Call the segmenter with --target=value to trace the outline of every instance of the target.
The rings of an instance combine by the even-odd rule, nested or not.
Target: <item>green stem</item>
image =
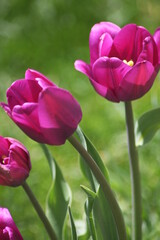
[[[72,144],[74,148],[78,151],[85,161],[89,166],[95,176],[101,187],[108,202],[109,202],[117,228],[118,236],[119,236],[119,240],[126,240],[127,238],[126,233],[124,220],[122,215],[121,210],[109,185],[106,180],[106,179],[92,157],[91,156],[84,148],[78,140],[72,135],[68,140]]]
[[[25,181],[22,185],[23,188],[35,209],[38,215],[43,223],[45,228],[48,233],[48,236],[49,234],[51,240],[57,240],[57,238],[51,225],[49,221],[43,211],[40,205],[30,188],[26,182]]]
[[[137,150],[135,144],[134,125],[133,115],[131,102],[125,102],[125,108],[126,122],[128,141],[128,148],[130,164],[131,181],[132,195],[132,240],[141,240],[142,238],[142,221],[141,216],[142,212],[141,205],[141,195],[140,176]]]

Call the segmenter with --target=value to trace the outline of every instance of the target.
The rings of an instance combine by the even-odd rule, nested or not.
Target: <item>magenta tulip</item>
[[[16,139],[4,137],[0,136],[0,185],[13,186],[17,186],[22,184],[29,175],[30,169],[31,171],[31,166],[30,157],[28,152],[26,148],[18,141]]]
[[[8,210],[9,209],[4,208],[0,208],[0,239],[3,240],[23,240],[23,239],[15,223],[14,222],[10,213]]]
[[[30,137],[34,140],[38,142],[53,145],[59,145],[64,144],[67,138],[73,134],[77,127],[82,117],[82,114],[80,106],[78,103],[68,91],[58,87],[40,73],[34,70],[28,69],[25,75],[25,79],[15,81],[8,90],[7,93],[8,104],[2,103],[1,105],[15,123]]]
[[[143,96],[151,87],[158,72],[160,65],[160,29],[158,28],[153,36],[143,27],[132,24],[128,24],[121,29],[115,24],[108,22],[101,22],[93,26],[91,30],[89,39],[90,57],[90,65],[80,60],[75,61],[75,68],[79,71],[88,76],[88,77],[98,94],[111,101],[116,102],[134,100]]]

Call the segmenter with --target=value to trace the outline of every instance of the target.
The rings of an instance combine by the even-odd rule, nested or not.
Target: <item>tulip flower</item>
[[[67,138],[71,136],[76,129],[82,117],[81,109],[79,104],[67,90],[62,89],[58,87],[43,75],[35,70],[28,69],[25,75],[25,79],[18,80],[13,83],[9,88],[7,92],[7,96],[8,104],[1,103],[1,105],[11,118],[29,137],[38,142],[53,145],[59,145],[64,144]]]
[[[16,225],[13,220],[11,215],[7,208],[0,208],[0,239],[3,240],[23,240],[23,239]]]
[[[31,168],[31,164],[29,154],[26,148],[18,141],[16,139],[4,137],[0,136],[0,185],[11,186],[17,186],[22,184],[29,175],[30,170]]]
[[[96,24],[92,27],[89,38],[90,58],[90,65],[81,60],[77,60],[75,63],[75,68],[87,76],[98,94],[111,101],[116,102],[134,100],[143,96],[151,87],[159,70],[160,58],[160,29],[158,28],[153,36],[149,32],[148,30],[143,27],[132,24],[128,24],[121,29],[119,26],[109,22],[103,22]]]

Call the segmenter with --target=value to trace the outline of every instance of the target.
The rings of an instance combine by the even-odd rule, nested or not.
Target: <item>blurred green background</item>
[[[41,72],[61,87],[67,89],[76,97],[80,104],[83,112],[83,119],[80,125],[92,141],[96,146],[109,170],[112,185],[124,214],[129,234],[131,223],[131,207],[130,180],[125,127],[124,110],[123,103],[117,104],[109,102],[96,94],[86,77],[75,70],[73,64],[76,59],[82,59],[89,63],[88,37],[91,27],[96,23],[102,21],[111,21],[121,26],[133,22],[139,25],[144,25],[152,34],[160,24],[160,5],[159,0],[137,0],[133,1],[125,0],[83,0],[79,1],[73,0],[25,0],[21,1],[15,0],[10,1],[0,0],[0,101],[5,101],[5,93],[10,84],[17,79],[23,78],[26,68],[32,68]],[[160,240],[160,186],[159,182],[160,176],[160,151],[159,147],[160,141],[160,134],[156,134],[153,141],[144,147],[139,149],[141,174],[142,174],[143,220],[143,239],[150,240]],[[10,136],[18,139],[26,145],[30,153],[32,161],[32,169],[28,182],[43,207],[45,207],[45,199],[50,183],[49,168],[39,145],[23,134],[12,122],[0,108],[1,123],[0,124],[0,134],[4,136]],[[49,239],[40,221],[21,187],[16,188],[0,187],[0,205],[9,209],[25,240],[32,239]],[[84,217],[83,210],[83,205],[86,197],[80,188],[80,184],[87,184],[80,171],[76,151],[67,143],[63,146],[50,148],[60,166],[67,181],[70,185],[73,193],[72,206],[73,215],[75,219],[81,219]],[[153,87],[149,93],[139,100],[133,103],[135,118],[136,119],[147,110],[160,106],[160,85],[158,76]]]

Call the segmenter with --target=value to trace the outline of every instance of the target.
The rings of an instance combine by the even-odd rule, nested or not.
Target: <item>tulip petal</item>
[[[76,60],[74,64],[75,69],[81,72],[90,78],[92,77],[92,70],[90,65],[81,60]]]
[[[38,82],[37,82],[33,80],[26,80],[22,79],[24,80],[18,80],[14,82],[8,90],[7,93],[8,104],[11,110],[12,110],[15,105],[21,105],[26,102],[37,102],[38,100],[39,92],[40,92],[42,88],[39,86]]]
[[[21,106],[16,106],[13,108],[12,115],[11,117],[16,124],[30,137],[34,140],[42,143],[44,142],[44,138],[41,133],[41,129],[39,124],[38,115],[38,103],[25,103]]]
[[[112,100],[116,102],[118,102],[118,100],[114,94],[111,90],[106,88],[107,87],[100,84],[93,79],[92,74],[91,66],[88,64],[80,60],[78,60],[75,62],[75,66],[76,70],[80,71],[81,72],[87,76],[88,76],[88,77],[96,91],[98,93],[102,96],[107,98],[112,101]]]
[[[110,35],[107,33],[103,34],[100,38],[99,47],[99,57],[105,56],[109,56],[108,55],[111,49],[113,43],[113,39],[112,39],[111,35]]]
[[[16,225],[13,220],[11,215],[7,208],[0,208],[0,230],[2,230],[0,237],[1,237],[1,240],[9,239],[12,240],[16,239],[17,240],[23,240],[23,239]]]
[[[122,60],[126,60],[128,61],[133,60],[134,64],[136,62],[139,55],[142,50],[142,48],[143,40],[147,37],[152,35],[145,29],[146,28],[136,26],[136,24],[129,24],[124,27],[121,30],[116,36],[114,40],[112,49],[109,56],[111,57],[115,56],[121,59]]]
[[[90,57],[91,66],[98,58],[99,56],[99,41],[101,36],[105,33],[106,33],[110,34],[113,39],[115,39],[114,38],[120,30],[120,27],[115,24],[114,24],[110,22],[101,22],[99,23],[94,25],[91,30],[89,38]]]
[[[0,136],[0,158],[3,156],[7,156],[8,154],[9,142],[4,138]]]
[[[73,128],[76,128],[82,117],[82,113],[79,104],[68,91],[60,88],[49,87],[45,89],[44,90],[40,95],[39,102],[39,116],[40,126],[48,128],[49,127],[58,127],[62,124],[61,123]]]
[[[93,77],[97,83],[98,82],[101,85],[106,87],[108,91],[112,92],[112,95],[115,97],[111,100],[114,101],[119,101],[117,95],[117,93],[119,85],[127,71],[129,71],[131,67],[124,63],[120,60],[116,58],[111,58],[104,57],[100,58],[94,63],[93,68]]]
[[[9,155],[10,161],[12,165],[12,166],[17,167],[15,166],[19,167],[18,166],[22,168],[29,173],[30,169],[31,169],[31,165],[29,156],[29,152],[26,152],[26,149],[22,146],[21,148],[21,145],[17,142],[13,142],[10,147],[9,151]]]
[[[17,228],[12,218],[10,213],[7,208],[1,208],[0,206],[0,222],[3,226],[3,228],[6,226],[17,229]]]
[[[38,111],[40,124],[42,131],[51,144],[63,144],[67,137],[68,137],[74,132],[78,125],[82,117],[82,113],[80,107],[78,103],[69,92],[63,89],[53,87],[49,87],[45,89],[44,89],[40,95],[39,102],[39,107]],[[53,141],[57,141],[55,142],[53,143]]]
[[[8,104],[1,102],[0,105],[8,115],[10,118],[11,116],[11,110],[9,106],[8,105]]]
[[[129,101],[142,97],[151,87],[155,78],[156,73],[153,66],[150,62],[144,61],[142,62],[137,64],[133,67],[131,69],[129,72],[128,71],[124,77],[124,78],[119,87],[119,99],[122,101]]]
[[[159,65],[160,63],[160,27],[158,28],[157,28],[153,36],[153,37],[155,41],[157,46],[158,53]]]
[[[56,86],[55,84],[42,74],[41,73],[37,71],[32,69],[28,69],[27,71],[26,69],[25,75],[25,79],[28,80],[36,80],[38,81],[40,86],[43,88],[43,87],[52,86]]]
[[[155,67],[158,63],[158,55],[157,48],[155,42],[152,37],[148,37],[144,39],[143,43],[143,47],[142,51],[139,56],[137,60],[137,64],[139,62],[145,61],[143,60],[150,61]]]

